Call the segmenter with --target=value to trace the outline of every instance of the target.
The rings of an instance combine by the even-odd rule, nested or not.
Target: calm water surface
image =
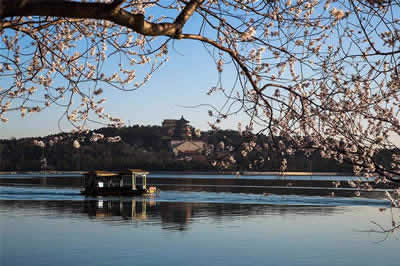
[[[391,217],[388,202],[382,199],[360,198],[335,198],[294,195],[287,196],[238,193],[219,193],[195,191],[163,191],[155,197],[86,198],[79,195],[79,189],[67,188],[20,187],[2,186],[0,190],[0,266],[32,265],[241,265],[399,265],[398,240],[396,235],[367,232],[376,228],[371,220],[385,227],[390,227]]]

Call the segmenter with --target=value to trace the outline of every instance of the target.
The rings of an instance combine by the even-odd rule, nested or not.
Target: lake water
[[[398,220],[400,211],[390,209],[389,202],[380,197],[330,197],[299,195],[285,195],[219,192],[175,189],[163,190],[157,195],[150,197],[108,197],[86,198],[80,195],[78,188],[35,186],[27,185],[12,186],[2,185],[0,189],[0,266],[32,265],[239,265],[399,265],[399,234],[371,232],[379,229],[374,223],[390,229],[392,213]]]

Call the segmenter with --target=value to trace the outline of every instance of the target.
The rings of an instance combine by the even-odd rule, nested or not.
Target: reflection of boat
[[[149,202],[144,199],[137,201],[135,198],[131,200],[105,200],[89,201],[85,203],[85,212],[88,212],[89,217],[93,217],[97,219],[103,219],[107,217],[120,216],[125,219],[140,220],[148,220],[147,212],[147,208],[155,205],[155,202]]]
[[[125,171],[117,173],[113,172],[103,171],[91,171],[84,174],[83,179],[84,189],[81,194],[93,196],[121,195],[135,195],[152,194],[156,192],[156,187],[151,187],[147,188],[147,176],[148,172],[142,170],[136,169],[130,169]]]
[[[312,205],[302,205],[300,201],[296,201],[294,205],[287,205],[285,201],[268,204],[248,204],[243,201],[232,203],[212,203],[186,202],[178,196],[179,202],[158,201],[152,197],[107,197],[89,198],[82,200],[0,200],[0,209],[9,211],[18,212],[25,215],[53,217],[75,217],[72,219],[80,219],[87,218],[115,225],[115,221],[121,224],[144,223],[148,226],[156,226],[160,225],[162,230],[177,230],[182,231],[190,229],[191,225],[210,220],[212,224],[216,222],[222,224],[233,220],[250,219],[257,217],[303,217],[307,216],[318,217],[325,217],[329,215],[342,215],[347,200],[339,202],[327,197],[327,200],[317,199],[311,202]],[[388,202],[367,201],[363,203],[351,200],[349,206],[353,203],[375,208],[380,207],[391,207]],[[318,201],[325,205],[318,205]],[[358,208],[354,206],[347,209]],[[270,201],[275,202],[276,198]]]
[[[88,200],[83,203],[84,207],[83,212],[88,214],[89,217],[94,219],[108,221],[114,221],[119,219],[127,221],[133,221],[140,222],[149,220],[155,224],[161,224],[163,229],[172,230],[186,230],[188,225],[191,221],[193,213],[193,206],[198,207],[199,212],[203,212],[206,209],[210,208],[208,204],[201,205],[196,203],[174,202],[157,202],[149,197],[145,197],[135,198],[130,199],[126,198],[115,199],[109,198],[104,198],[93,200]]]

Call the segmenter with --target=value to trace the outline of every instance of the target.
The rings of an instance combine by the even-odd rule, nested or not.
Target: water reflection
[[[374,229],[371,220],[384,227],[389,226],[391,210],[387,208],[382,214],[377,206],[330,206],[278,205],[206,202],[188,202],[183,200],[185,195],[175,196],[180,202],[163,201],[158,198],[103,198],[79,200],[0,200],[0,228],[2,239],[0,251],[0,264],[5,266],[24,265],[56,265],[60,266],[81,265],[191,265],[195,266],[214,265],[296,265],[325,266],[338,265],[349,266],[356,265],[371,266],[378,265],[393,266],[398,265],[398,242],[394,237],[382,240],[382,235],[364,230]]]
[[[135,198],[125,199],[102,199],[78,201],[38,201],[12,200],[0,201],[0,208],[3,213],[13,212],[17,215],[60,217],[69,217],[79,219],[85,219],[119,225],[135,223],[144,223],[148,225],[159,225],[162,229],[183,231],[189,229],[191,224],[195,223],[201,218],[211,219],[216,223],[258,216],[293,216],[300,215],[304,216],[311,215],[324,216],[342,213],[346,207],[308,206],[261,205],[251,204],[231,204],[180,202],[160,202],[147,198]]]
[[[267,196],[272,195],[293,195],[315,197],[342,197],[351,198],[355,196],[356,189],[342,188],[310,187],[274,186],[247,186],[217,185],[214,184],[208,185],[188,184],[179,184],[150,184],[155,185],[163,192],[196,192],[219,193],[225,193],[263,195]],[[0,197],[9,194],[12,196],[18,195],[22,199],[26,198],[30,195],[34,195],[39,199],[45,199],[40,196],[53,196],[58,198],[63,195],[65,200],[66,198],[79,195],[78,188],[81,188],[78,183],[61,183],[50,184],[38,179],[41,182],[37,184],[31,183],[0,183]],[[373,191],[359,190],[362,198],[375,199],[385,199],[384,189],[377,189]],[[31,189],[33,188],[40,188],[45,190],[38,192]],[[10,190],[10,188],[15,188],[10,192],[5,193],[6,190]],[[52,192],[48,190],[52,188]]]
[[[148,185],[157,187],[163,191],[181,191],[223,193],[271,194],[280,195],[293,195],[329,197],[333,195],[340,197],[354,197],[355,193],[360,191],[362,198],[368,198],[381,199],[385,198],[384,194],[384,190],[391,190],[399,187],[393,183],[386,183],[388,184],[379,183],[374,191],[370,191],[367,189],[360,189],[352,188],[347,182],[343,182],[337,188],[332,181],[320,180],[258,179],[249,179],[235,178],[229,179],[223,176],[209,176],[205,175],[200,177],[177,177],[153,177],[148,179]],[[76,177],[62,176],[57,177],[4,178],[0,178],[0,186],[15,186],[13,187],[27,186],[45,188],[83,188],[82,180]]]
[[[129,201],[118,200],[92,200],[83,202],[83,213],[87,213],[90,218],[100,219],[104,219],[108,217],[119,216],[124,220],[147,220],[148,218],[147,212],[151,213],[151,207],[153,207],[157,204],[153,201],[148,202],[144,200],[139,200],[133,199]]]

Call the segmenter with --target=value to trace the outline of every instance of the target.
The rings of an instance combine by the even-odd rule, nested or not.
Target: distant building
[[[192,159],[202,161],[207,161],[203,154],[206,148],[206,142],[199,140],[192,140],[192,134],[193,128],[189,125],[189,121],[182,116],[179,120],[171,119],[167,119],[162,122],[163,135],[162,139],[168,143],[169,151],[173,153],[176,159],[176,160],[180,160],[191,161]]]
[[[177,156],[181,154],[200,154],[205,150],[206,144],[204,141],[194,141],[176,140],[172,140],[170,143],[170,148],[176,157]]]
[[[162,122],[162,127],[164,132],[164,136],[165,136],[171,139],[186,139],[191,137],[192,129],[193,128],[189,125],[189,121],[187,120],[182,116],[179,120],[171,119],[167,119]]]

